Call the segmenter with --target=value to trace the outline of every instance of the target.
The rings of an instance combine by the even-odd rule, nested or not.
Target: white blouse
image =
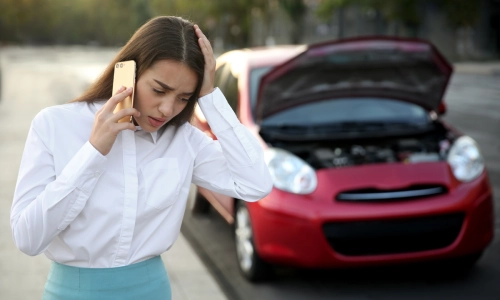
[[[18,176],[11,213],[11,226],[15,243],[20,250],[29,255],[45,254],[49,259],[63,264],[80,267],[103,268],[123,266],[139,262],[161,254],[172,246],[179,233],[191,183],[227,195],[248,201],[255,201],[266,196],[272,188],[272,181],[259,143],[239,121],[219,89],[199,99],[199,105],[218,141],[214,141],[189,123],[179,127],[169,126],[153,133],[127,130],[121,132],[108,155],[103,156],[88,142],[95,114],[105,101],[91,103],[77,102],[45,108],[33,120],[27,139]]]

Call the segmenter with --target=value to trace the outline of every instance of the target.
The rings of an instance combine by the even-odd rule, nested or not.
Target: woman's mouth
[[[160,127],[165,123],[166,119],[158,118],[148,117],[148,120],[151,126],[156,127]]]

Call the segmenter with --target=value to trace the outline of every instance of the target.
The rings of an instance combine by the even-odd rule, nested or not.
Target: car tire
[[[482,256],[483,252],[474,253],[467,255],[459,257],[449,259],[438,262],[435,266],[434,270],[436,271],[436,275],[443,273],[449,275],[460,275],[465,274],[471,271]]]
[[[273,275],[273,269],[271,265],[261,259],[255,247],[251,220],[248,208],[245,202],[240,200],[236,200],[235,211],[234,237],[239,269],[246,279],[252,282],[256,282],[263,281],[272,277]]]
[[[474,267],[481,257],[482,257],[483,251],[479,252],[460,257],[451,260],[450,262],[451,268],[457,270],[455,271],[467,272],[474,268]]]
[[[194,197],[192,208],[192,212],[196,214],[207,214],[209,213],[211,204],[210,203],[205,197],[196,190]]]

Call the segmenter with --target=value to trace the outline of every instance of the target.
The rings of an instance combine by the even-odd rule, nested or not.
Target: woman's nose
[[[173,99],[168,98],[164,100],[163,100],[159,107],[159,111],[164,115],[162,116],[169,118],[172,116],[174,109],[174,103]]]

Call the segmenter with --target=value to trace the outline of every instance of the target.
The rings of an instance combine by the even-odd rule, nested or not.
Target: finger
[[[195,30],[197,35],[200,41],[200,39],[201,39],[208,50],[213,53],[213,49],[212,49],[210,41],[208,39],[202,31],[196,24]]]
[[[125,86],[121,86],[116,92],[114,95],[116,95],[124,91],[126,88]]]
[[[213,50],[210,43],[207,38],[203,38],[201,39],[205,47],[207,52],[206,55],[208,55],[212,58],[214,57]]]
[[[110,121],[115,123],[122,119],[122,118],[130,116],[138,117],[140,116],[140,112],[137,109],[133,108],[128,108],[120,110],[113,115],[110,119]]]
[[[109,112],[113,112],[119,102],[123,101],[126,97],[131,95],[132,93],[132,87],[130,87],[118,93],[113,96],[108,100],[104,106],[103,113],[104,111]]]
[[[203,34],[203,32],[201,30],[198,25],[194,25],[195,32],[198,38],[201,38]]]
[[[127,129],[131,130],[136,131],[137,129],[133,123],[130,123],[126,122],[128,123],[116,123],[114,128],[119,131],[127,130]]]
[[[209,43],[207,43],[208,45],[207,49],[211,49],[211,48],[208,38],[206,36],[199,27],[198,25],[195,25],[195,31],[197,35],[198,38],[200,39],[204,39]]]
[[[123,92],[126,88],[123,86],[122,86],[116,91],[115,95],[119,94],[117,93]],[[97,112],[98,113],[102,112],[105,108],[106,104],[102,106]]]
[[[205,61],[209,56],[209,49],[208,51],[207,47],[203,41],[202,38],[199,38],[198,41],[200,47],[205,58]]]
[[[210,45],[206,39],[200,38],[198,41],[203,54],[204,54],[205,62],[206,65],[210,67],[215,66],[215,58],[212,50],[211,49]]]
[[[206,36],[205,35],[199,27],[198,26],[195,30],[196,34],[197,34],[198,38],[206,38]]]
[[[126,87],[125,86],[121,86],[115,93],[115,94],[111,96],[115,96],[122,92],[126,90]],[[98,110],[98,114],[99,113],[105,110],[107,105],[109,105],[108,102],[110,101],[108,101]]]
[[[208,38],[205,37],[203,38],[202,39],[205,44],[207,48],[210,52],[212,54],[213,54],[213,50],[210,42],[208,39]]]

